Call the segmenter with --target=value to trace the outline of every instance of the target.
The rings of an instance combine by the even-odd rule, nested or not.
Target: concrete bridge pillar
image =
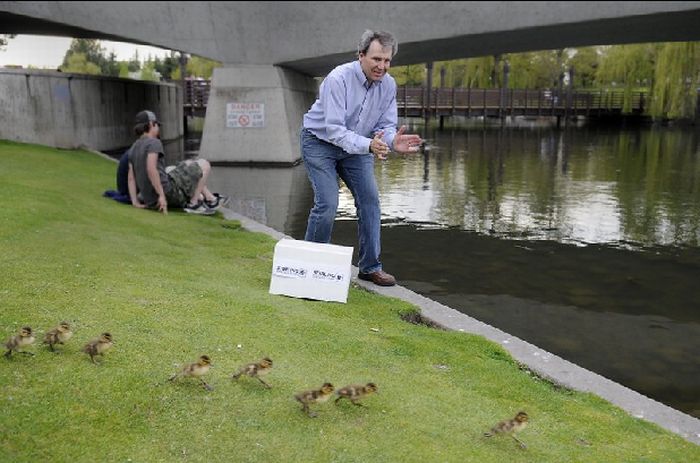
[[[310,108],[316,98],[318,85],[315,79],[291,70],[271,65],[242,65],[234,67],[222,67],[214,70],[199,155],[211,162],[221,165],[257,164],[284,165],[293,165],[301,160],[299,144],[299,131],[304,113]]]

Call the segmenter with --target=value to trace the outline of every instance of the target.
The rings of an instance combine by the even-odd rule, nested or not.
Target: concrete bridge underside
[[[78,2],[0,2],[0,33],[47,34],[119,40],[153,45],[200,55],[234,65],[281,65],[310,76],[322,76],[339,63],[352,59],[358,37],[365,28],[392,30],[400,43],[400,51],[394,62],[398,65],[502,53],[590,45],[664,41],[700,40],[700,2],[404,2],[400,4],[373,2],[160,2],[150,4],[125,2]]]
[[[125,2],[0,2],[0,33],[42,34],[127,41],[178,50],[222,61],[226,66],[215,71],[201,148],[201,154],[216,162],[271,162],[294,163],[300,158],[296,133],[303,113],[315,99],[317,83],[312,77],[324,75],[337,64],[354,59],[357,41],[364,28],[382,29],[394,32],[400,44],[394,64],[399,65],[503,53],[590,45],[644,42],[700,40],[700,2],[404,2],[399,4],[383,2],[159,2],[150,4]],[[263,103],[265,120],[263,128],[232,128],[226,124],[227,103]]]

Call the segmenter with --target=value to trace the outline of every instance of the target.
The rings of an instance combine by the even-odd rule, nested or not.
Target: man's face
[[[390,63],[392,58],[392,47],[383,47],[377,39],[371,42],[366,54],[362,53],[359,54],[360,63],[363,71],[368,80],[372,82],[381,80],[390,67]]]

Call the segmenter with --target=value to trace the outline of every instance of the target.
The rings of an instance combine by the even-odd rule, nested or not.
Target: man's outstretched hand
[[[404,124],[397,132],[394,139],[393,144],[393,150],[400,153],[414,153],[419,150],[420,146],[423,142],[419,135],[415,134],[404,134],[406,127]]]

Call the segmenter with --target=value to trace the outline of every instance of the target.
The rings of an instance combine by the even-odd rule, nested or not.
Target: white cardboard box
[[[351,263],[353,248],[344,246],[318,243],[289,239],[282,239],[275,246],[269,294],[274,294],[328,301],[346,302],[351,278]]]

